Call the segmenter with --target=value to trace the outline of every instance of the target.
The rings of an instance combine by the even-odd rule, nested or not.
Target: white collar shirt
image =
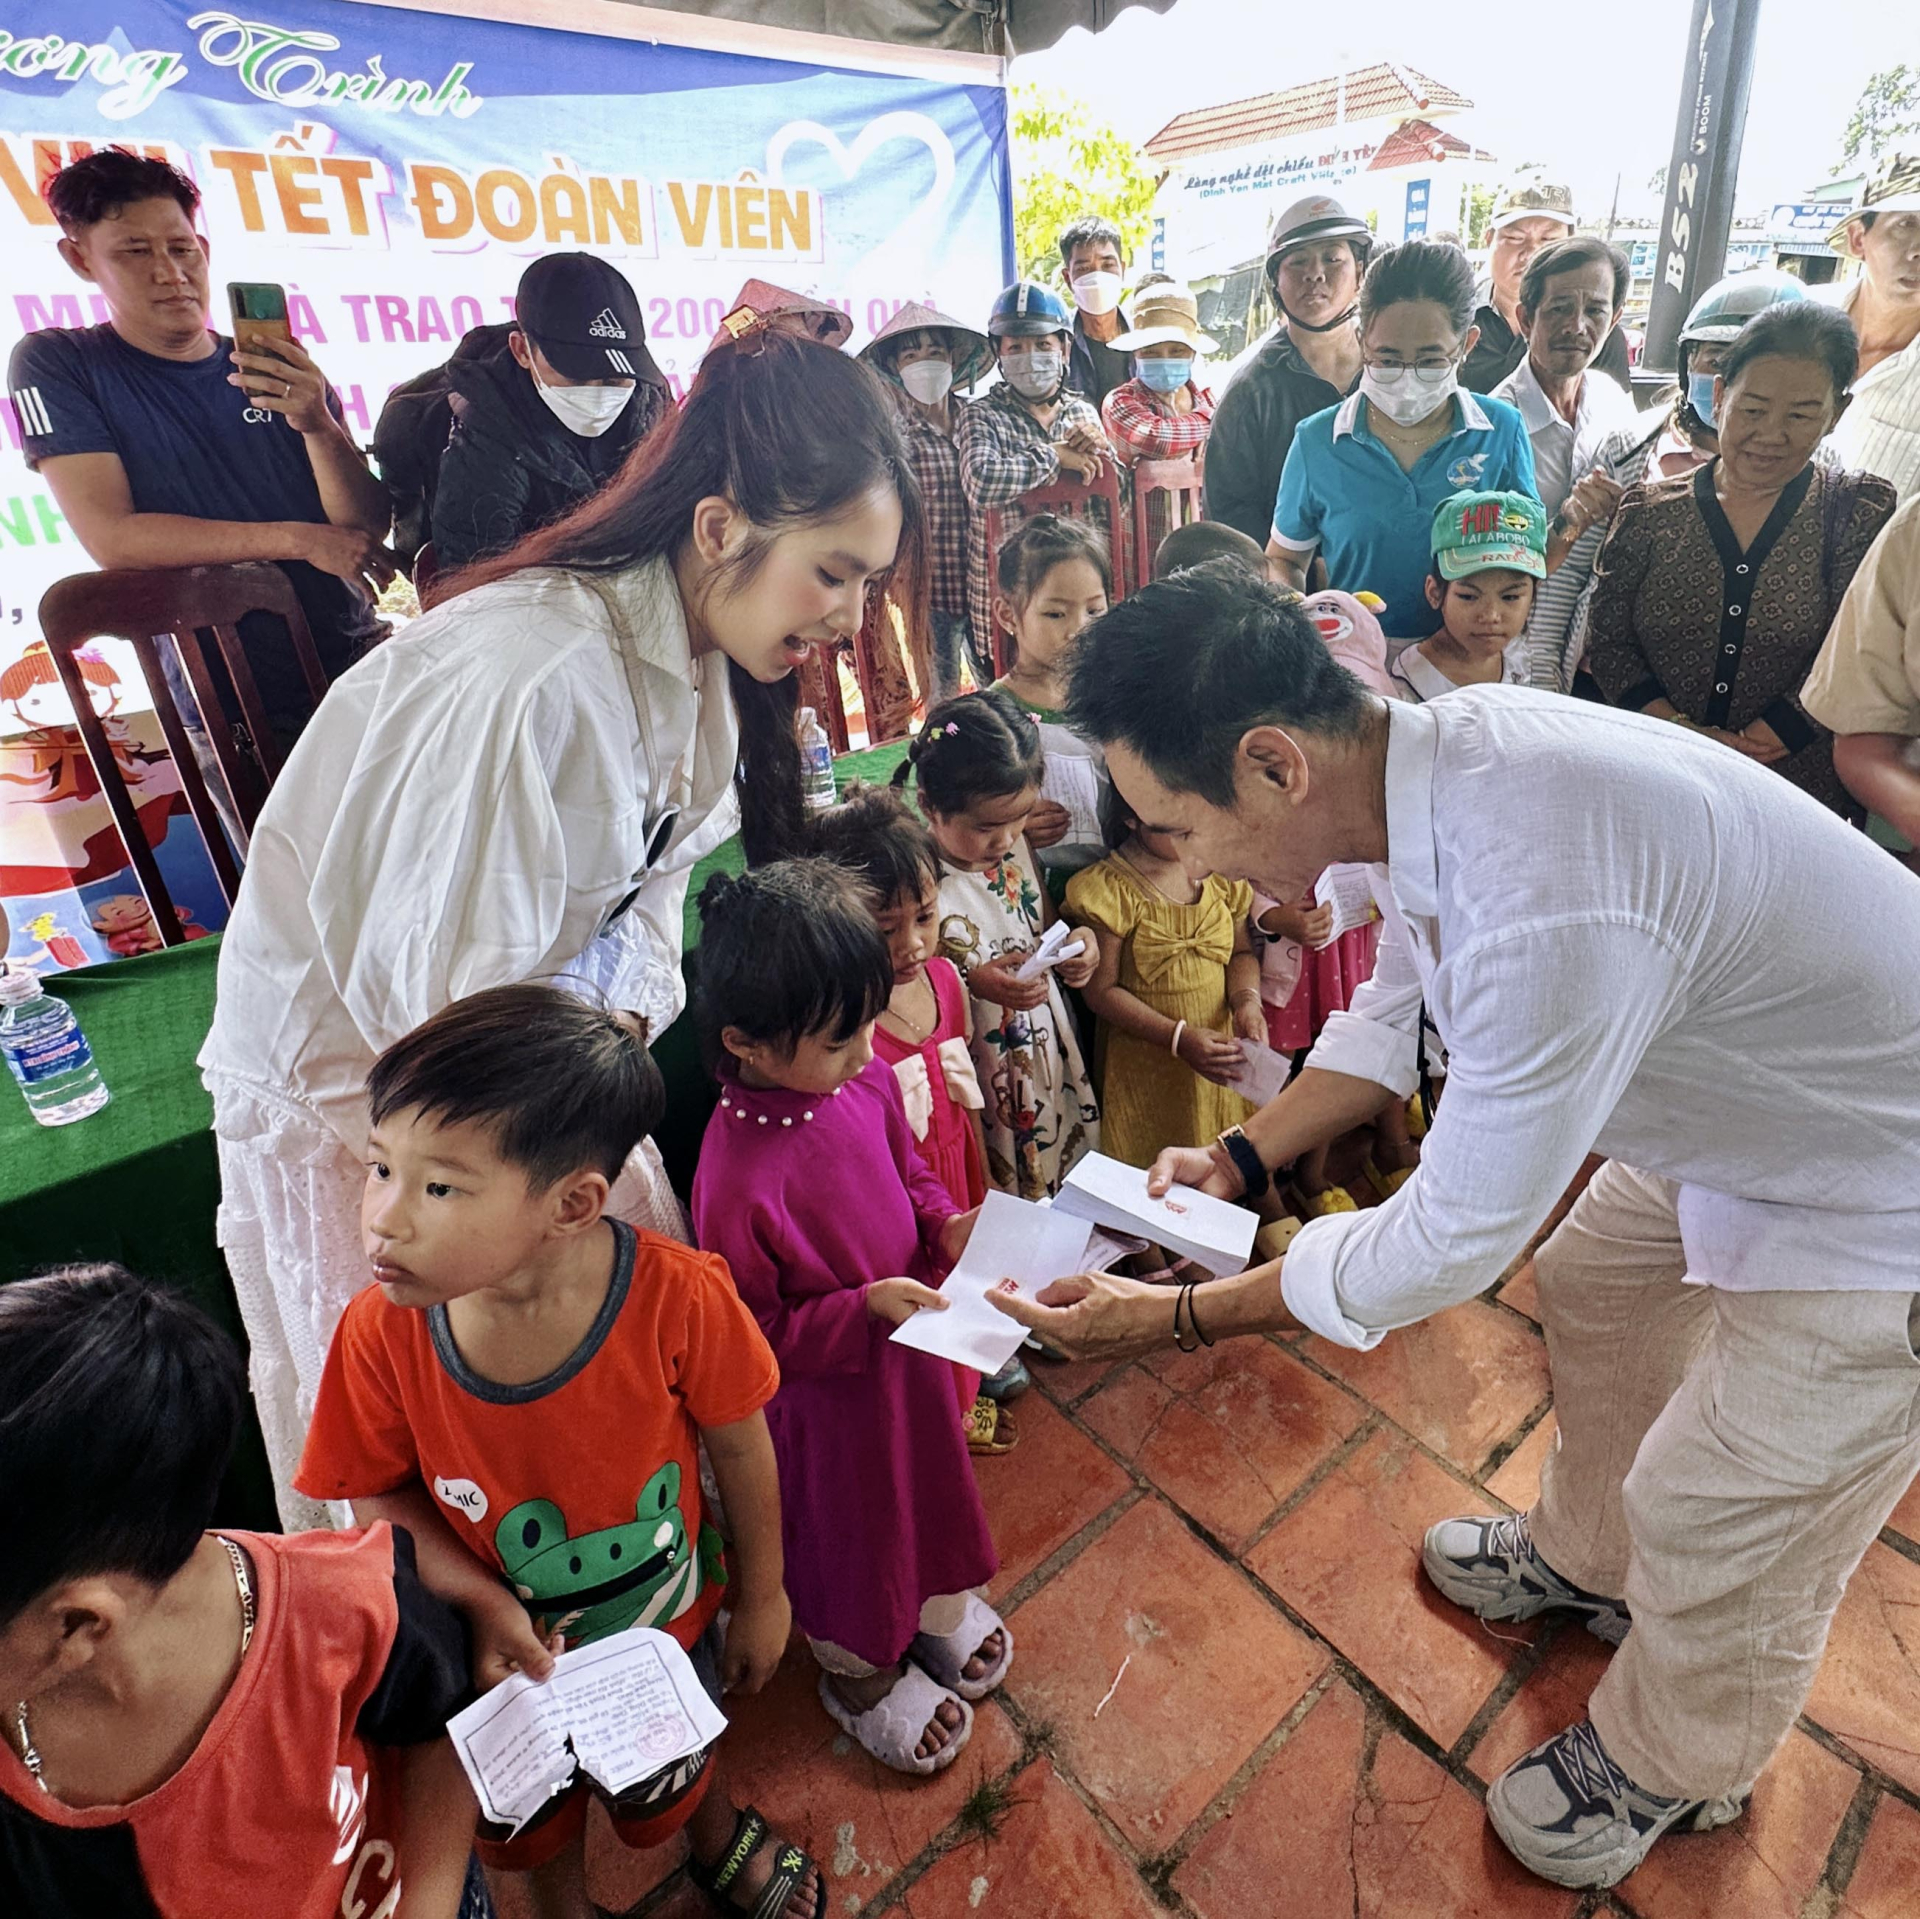
[[[1374,976],[1326,1026],[1308,1062],[1409,1094],[1417,1083],[1423,1012],[1449,1052],[1449,1082],[1414,1178],[1377,1210],[1310,1221],[1292,1241],[1281,1275],[1288,1309],[1316,1333],[1353,1348],[1485,1290],[1547,1216],[1591,1149],[1679,1182],[1679,1221],[1691,1280],[1731,1290],[1915,1290],[1920,1277],[1920,948],[1920,883],[1837,817],[1762,767],[1664,723],[1528,689],[1484,686],[1424,705],[1390,704],[1386,792],[1389,864],[1372,870],[1384,924]]]
[[[262,810],[220,957],[214,1025],[198,1061],[215,1090],[313,1114],[355,1152],[365,1144],[365,1074],[377,1053],[453,1000],[490,986],[542,978],[601,990],[660,1032],[681,1011],[684,898],[692,867],[737,827],[738,721],[722,659],[695,659],[671,569],[665,561],[598,578],[560,571],[514,576],[435,609],[358,663],[329,690]]]
[[[1854,382],[1847,407],[1828,439],[1841,465],[1878,474],[1892,483],[1903,502],[1920,491],[1920,339],[1919,335],[1904,348],[1878,362]],[[1844,303],[1849,315],[1857,302],[1861,282],[1857,282]]]
[[[1396,657],[1389,670],[1394,681],[1397,696],[1424,703],[1464,690],[1462,684],[1452,680],[1424,654],[1418,642],[1407,647]],[[1524,634],[1508,645],[1503,653],[1500,685],[1526,685],[1530,676],[1527,640]]]
[[[1593,470],[1602,443],[1616,430],[1631,425],[1636,417],[1632,400],[1611,378],[1590,369],[1582,377],[1575,419],[1569,423],[1546,395],[1527,356],[1493,391],[1493,397],[1507,401],[1519,410],[1533,449],[1538,495],[1550,519],[1557,513],[1578,478]]]

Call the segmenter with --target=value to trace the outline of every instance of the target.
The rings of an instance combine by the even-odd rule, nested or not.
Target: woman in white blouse
[[[360,1240],[365,1074],[377,1053],[454,999],[502,983],[538,978],[603,994],[660,1033],[682,1009],[683,908],[690,869],[739,828],[755,860],[791,850],[803,821],[792,677],[809,652],[857,630],[869,588],[921,539],[920,507],[886,395],[870,370],[827,347],[757,323],[708,357],[684,409],[655,433],[617,484],[574,515],[452,581],[433,610],[341,678],[320,707],[261,814],[220,961],[215,1021],[199,1060],[214,1101],[223,1190],[219,1232],[250,1339],[254,1390],[287,1524],[319,1517],[289,1483],[338,1313],[369,1278]],[[684,1217],[648,1141],[615,1187],[613,1209],[636,1223],[686,1237]]]

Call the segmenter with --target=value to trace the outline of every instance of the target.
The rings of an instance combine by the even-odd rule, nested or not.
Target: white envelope
[[[1191,1188],[1174,1187],[1165,1198],[1155,1199],[1146,1194],[1147,1172],[1100,1154],[1088,1154],[1075,1165],[1053,1202],[1053,1213],[1067,1213],[1109,1230],[1146,1237],[1217,1276],[1235,1275],[1247,1266],[1258,1221],[1252,1212]]]
[[[1371,923],[1380,916],[1373,896],[1370,872],[1366,865],[1343,863],[1325,868],[1316,884],[1313,896],[1317,905],[1332,905],[1334,914],[1332,929],[1316,950],[1321,950],[1345,933]]]

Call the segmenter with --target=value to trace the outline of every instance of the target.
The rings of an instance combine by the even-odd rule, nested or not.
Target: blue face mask
[[[1688,375],[1688,400],[1693,410],[1710,428],[1716,424],[1714,414],[1714,389],[1717,375],[1695,372]]]
[[[1190,379],[1194,362],[1191,356],[1144,358],[1136,363],[1139,378],[1150,390],[1161,393],[1171,393],[1186,385]]]

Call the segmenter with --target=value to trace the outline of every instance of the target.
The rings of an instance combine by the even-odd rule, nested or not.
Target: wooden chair
[[[990,569],[1002,543],[1024,519],[1048,512],[1063,518],[1090,518],[1106,537],[1112,558],[1116,599],[1130,592],[1134,577],[1130,526],[1123,513],[1119,472],[1109,461],[1089,483],[1063,479],[1029,491],[1006,505],[987,509],[985,536]],[[996,630],[992,640],[995,675],[1002,675],[1008,670],[1007,635]]]
[[[1133,469],[1132,535],[1133,591],[1151,582],[1155,555],[1168,532],[1202,519],[1202,481],[1197,462],[1190,456],[1175,460],[1137,462]]]
[[[328,684],[303,611],[287,575],[271,563],[174,569],[110,570],[67,577],[50,587],[39,604],[38,619],[73,709],[82,740],[164,944],[184,943],[182,926],[75,657],[87,642],[107,636],[132,644],[187,800],[222,891],[231,904],[240,877],[227,834],[161,662],[160,647],[171,642],[195,696],[212,751],[233,801],[242,850],[284,759],[237,631],[239,620],[256,611],[270,612],[284,622],[292,650],[316,708]],[[242,715],[240,722],[229,720],[200,637],[211,630]]]

